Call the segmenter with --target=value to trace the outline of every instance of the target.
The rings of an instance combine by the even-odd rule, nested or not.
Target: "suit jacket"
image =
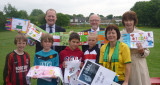
[[[105,31],[105,28],[100,28],[99,27],[100,31]],[[88,29],[81,32],[87,32],[92,30],[90,29]]]
[[[60,26],[55,25],[55,32],[66,32],[66,30],[65,29],[60,27]],[[36,52],[41,51],[43,48],[40,43],[40,42],[37,41],[36,46]],[[55,52],[56,50],[59,54],[60,52],[60,51],[65,49],[66,46],[55,46]],[[39,27],[42,28],[44,30],[46,30],[46,25],[43,25]],[[51,47],[52,49],[54,48],[52,47]]]

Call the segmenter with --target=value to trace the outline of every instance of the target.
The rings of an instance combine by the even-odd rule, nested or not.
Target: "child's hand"
[[[66,68],[68,66],[65,64],[65,60],[63,63],[63,68]]]
[[[82,62],[81,61],[80,69],[83,67],[84,63]]]
[[[33,75],[32,79],[33,77],[33,79],[37,79],[37,76]]]
[[[56,79],[57,78],[54,74],[52,77],[52,78]]]

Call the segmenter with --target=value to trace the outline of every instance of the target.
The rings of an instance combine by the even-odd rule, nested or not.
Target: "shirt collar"
[[[98,27],[96,31],[99,31],[99,27]],[[91,27],[91,31],[94,31],[96,30],[93,30]]]
[[[49,26],[50,25],[46,24],[46,28],[49,28]],[[55,28],[55,24],[50,27]]]

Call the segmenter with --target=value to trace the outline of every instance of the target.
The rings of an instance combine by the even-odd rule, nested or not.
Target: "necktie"
[[[52,26],[49,26],[49,30],[50,28],[49,33],[53,33],[52,30]]]

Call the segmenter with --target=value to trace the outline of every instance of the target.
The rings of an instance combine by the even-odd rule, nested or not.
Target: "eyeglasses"
[[[90,22],[95,22],[93,21],[98,22],[101,20],[90,20]]]

